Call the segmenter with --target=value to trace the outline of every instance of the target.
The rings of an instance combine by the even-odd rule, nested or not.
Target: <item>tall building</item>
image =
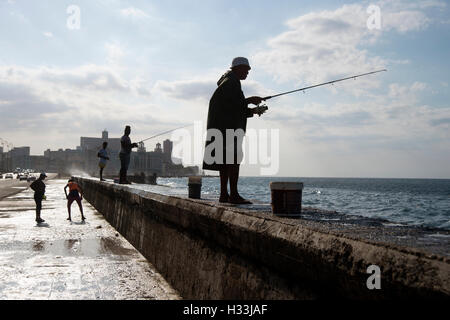
[[[106,129],[102,132],[102,136],[101,138],[93,137],[80,137],[80,147],[82,151],[91,150],[97,151],[101,149],[102,147],[103,142],[108,142],[108,149],[115,152],[120,152],[120,138],[109,138],[108,135],[108,130],[107,132]]]
[[[163,150],[164,158],[165,162],[170,163],[172,163],[172,157],[173,143],[171,140],[167,139],[163,141]]]
[[[10,165],[12,170],[16,168],[20,168],[24,169],[26,168],[30,168],[30,147],[26,146],[27,147],[16,147],[9,151],[8,153],[8,157],[10,160]]]

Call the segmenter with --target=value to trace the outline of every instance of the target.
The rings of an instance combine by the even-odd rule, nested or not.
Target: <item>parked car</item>
[[[13,174],[9,173],[8,172],[5,176],[5,179],[13,179]]]
[[[19,181],[28,181],[28,175],[23,174],[19,176]]]
[[[0,179],[3,179],[3,174],[0,173]]]
[[[27,179],[27,182],[31,182],[36,180],[36,177],[33,175],[29,175]]]

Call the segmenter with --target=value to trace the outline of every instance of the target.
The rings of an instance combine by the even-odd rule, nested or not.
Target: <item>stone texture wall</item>
[[[287,219],[217,206],[207,201],[187,199],[140,191],[131,186],[103,183],[90,179],[76,177],[83,189],[85,198],[134,246],[151,262],[172,286],[186,299],[303,299],[338,298],[373,299],[423,297],[430,298],[450,298],[450,265],[447,258],[428,255],[412,249],[400,248],[390,245],[360,241],[314,230],[295,224],[290,224]],[[366,272],[368,265],[378,265],[381,269],[381,290],[369,290],[365,284],[369,276]]]

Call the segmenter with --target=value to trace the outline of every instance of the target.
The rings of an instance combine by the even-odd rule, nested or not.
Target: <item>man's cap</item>
[[[40,177],[47,177],[47,176],[43,171],[40,175]]]
[[[237,57],[232,60],[231,68],[241,65],[245,65],[249,67],[250,69],[250,65],[248,59],[244,57]]]

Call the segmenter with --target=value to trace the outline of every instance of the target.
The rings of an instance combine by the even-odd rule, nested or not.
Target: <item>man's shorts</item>
[[[106,163],[99,162],[98,166],[99,166],[100,169],[102,169],[106,167]]]
[[[74,201],[80,201],[81,199],[80,195],[79,195],[78,191],[74,190],[72,191],[70,191],[67,199],[69,203],[72,203]]]

